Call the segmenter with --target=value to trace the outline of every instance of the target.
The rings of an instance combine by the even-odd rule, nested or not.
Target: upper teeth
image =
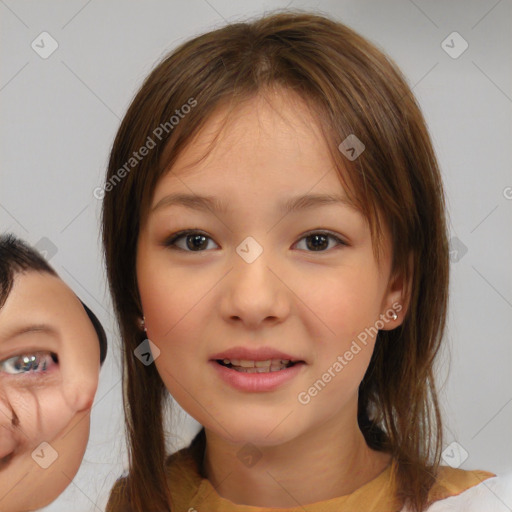
[[[275,366],[286,365],[290,363],[290,360],[273,359],[269,360],[261,361],[239,360],[235,359],[229,360],[231,359],[223,359],[223,363],[227,364],[231,363],[234,366],[240,366],[246,368],[251,368],[256,367],[262,368],[266,367]]]

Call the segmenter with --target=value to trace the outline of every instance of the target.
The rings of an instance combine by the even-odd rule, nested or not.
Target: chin
[[[274,416],[271,421],[265,418],[258,420],[252,417],[246,417],[245,421],[241,421],[234,424],[225,422],[226,430],[222,429],[218,429],[218,425],[211,425],[215,428],[210,429],[217,435],[230,443],[242,445],[249,444],[264,447],[278,446],[292,440],[298,433],[295,428],[291,432],[290,428],[286,428],[282,425],[276,428],[279,423]]]

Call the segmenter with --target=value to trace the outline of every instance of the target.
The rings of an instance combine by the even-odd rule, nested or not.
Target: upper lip
[[[298,362],[305,361],[300,357],[294,356],[269,347],[261,347],[257,349],[252,349],[245,347],[234,347],[211,356],[211,360],[221,360],[225,359],[236,360],[261,361],[272,360],[289,360],[292,362]]]

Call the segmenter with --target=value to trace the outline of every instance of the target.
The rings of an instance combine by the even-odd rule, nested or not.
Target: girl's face
[[[71,289],[59,278],[50,274],[31,271],[15,276],[13,287],[4,305],[0,310],[0,510],[7,512],[33,510],[45,506],[52,501],[67,487],[79,468],[88,441],[90,421],[89,416],[98,382],[99,370],[99,346],[96,332],[83,307]]]
[[[243,105],[204,161],[195,163],[203,154],[222,120],[222,111],[212,118],[157,185],[146,222],[142,225],[138,242],[137,275],[148,337],[161,351],[154,361],[166,386],[178,403],[208,430],[234,443],[250,442],[260,446],[282,444],[326,424],[355,424],[358,388],[369,363],[377,329],[394,329],[401,321],[401,284],[390,280],[391,259],[389,232],[384,233],[386,241],[380,267],[374,259],[369,227],[363,215],[346,201],[345,193],[315,122],[303,105],[282,94],[272,106],[259,97]],[[288,369],[267,373],[245,373],[222,366],[216,361],[233,348],[255,352],[235,355],[226,359],[264,360],[281,359],[279,353],[301,362]],[[318,198],[325,195],[340,197],[339,202]],[[189,198],[176,200],[178,194]],[[189,229],[189,234],[175,235]],[[236,361],[236,365],[252,364]]]

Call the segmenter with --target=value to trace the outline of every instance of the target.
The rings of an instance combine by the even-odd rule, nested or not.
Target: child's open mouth
[[[266,373],[279,371],[283,369],[291,367],[300,362],[301,361],[295,361],[276,359],[262,361],[236,360],[224,359],[222,360],[215,360],[221,365],[239,372],[248,373]]]
[[[262,361],[240,360],[223,358],[225,359],[211,359],[209,362],[215,369],[219,377],[225,382],[240,391],[249,392],[266,392],[275,390],[302,373],[307,364],[303,361],[294,361],[287,359],[270,359]]]

